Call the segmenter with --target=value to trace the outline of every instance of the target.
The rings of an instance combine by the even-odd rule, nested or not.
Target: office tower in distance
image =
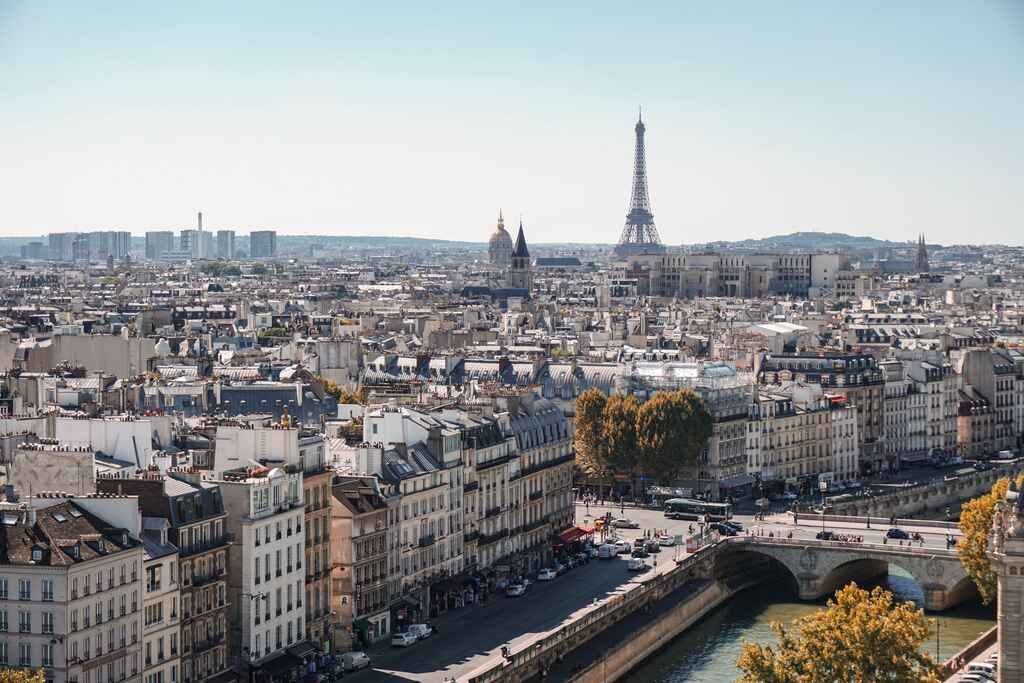
[[[216,257],[230,260],[235,258],[235,231],[231,230],[218,230],[216,236]]]
[[[145,254],[147,259],[157,260],[165,258],[174,250],[174,235],[172,231],[151,231],[146,233]]]
[[[250,232],[250,258],[271,258],[276,256],[276,231],[270,230]]]

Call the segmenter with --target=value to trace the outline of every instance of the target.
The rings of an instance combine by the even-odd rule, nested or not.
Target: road
[[[630,589],[639,582],[652,577],[653,572],[638,576],[627,571],[625,560],[592,561],[549,582],[536,582],[520,598],[496,597],[487,603],[452,611],[432,621],[439,628],[435,635],[408,648],[391,648],[386,643],[371,650],[371,668],[354,674],[352,680],[369,683],[407,681],[442,683],[446,678],[462,676],[499,657],[504,644],[516,651],[537,636],[591,608],[595,602]],[[755,521],[752,515],[737,515],[734,519],[742,523],[747,533],[780,535],[812,540],[822,527],[816,517],[801,518],[794,525],[792,516],[787,513],[769,516],[765,521]],[[669,534],[686,536],[694,522],[666,519],[661,511],[626,507],[624,515],[640,524],[640,529],[615,531],[619,536],[631,541],[643,535],[645,530],[666,530]],[[864,525],[827,523],[825,528],[840,533],[863,536],[865,542],[881,544],[885,529],[866,529]],[[576,519],[582,525],[589,525],[596,518],[610,511],[615,517],[623,516],[618,507],[577,504]],[[925,547],[945,548],[945,529],[903,526],[906,531],[920,531],[925,539]],[[648,559],[649,563],[657,562],[656,572],[668,571],[676,554],[682,557],[683,548],[666,548]]]

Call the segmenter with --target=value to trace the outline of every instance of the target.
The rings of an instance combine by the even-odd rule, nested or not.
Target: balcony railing
[[[222,643],[224,640],[223,634],[219,634],[213,636],[213,637],[203,641],[196,642],[193,647],[193,654],[198,654],[206,651]]]
[[[436,539],[434,534],[427,534],[419,538],[419,546],[424,547],[429,546],[434,544]]]
[[[222,547],[230,543],[233,539],[231,534],[222,534],[222,535],[204,542],[194,543],[180,549],[179,553],[181,557],[186,557],[218,548]]]
[[[524,477],[546,469],[570,462],[575,461],[575,453],[570,452],[570,453],[553,459],[538,463],[530,467],[521,469],[521,472]]]
[[[478,545],[482,546],[496,542],[508,536],[508,529],[503,529],[492,534],[481,534],[479,538]]]
[[[544,492],[540,490],[534,491],[529,494],[529,501],[536,501],[542,499],[544,496]]]
[[[488,518],[496,516],[502,512],[502,508],[500,506],[496,506],[486,510],[484,517]]]

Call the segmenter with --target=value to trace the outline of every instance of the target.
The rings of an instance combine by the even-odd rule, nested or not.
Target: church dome
[[[498,267],[508,267],[511,263],[513,248],[513,242],[511,237],[505,228],[503,218],[499,212],[499,219],[495,230],[489,240],[488,252],[490,265]]]

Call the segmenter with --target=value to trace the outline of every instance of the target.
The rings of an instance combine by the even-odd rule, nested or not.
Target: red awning
[[[572,527],[559,534],[559,537],[563,543],[567,544],[576,541],[586,533],[577,527]]]
[[[582,537],[593,533],[594,529],[591,527],[580,527],[571,527],[559,534],[559,537],[562,542],[567,544],[577,541]]]

